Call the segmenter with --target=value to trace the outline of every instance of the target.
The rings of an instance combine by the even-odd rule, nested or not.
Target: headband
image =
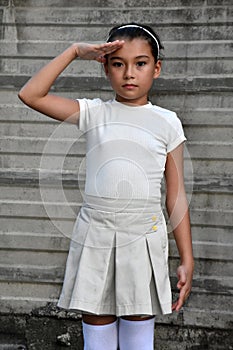
[[[160,49],[159,44],[157,39],[150,31],[145,28],[141,26],[132,24],[132,25],[130,24],[128,25],[124,25],[120,27],[117,28],[116,31],[120,29],[128,28],[132,27],[135,28],[139,28],[146,32],[151,37],[152,37],[155,42],[157,46],[157,49],[158,53],[157,57],[159,57],[159,53]],[[108,41],[110,37],[110,35],[107,40]],[[111,36],[114,34],[113,32]]]

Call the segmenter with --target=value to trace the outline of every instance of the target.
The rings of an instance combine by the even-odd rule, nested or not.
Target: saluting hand
[[[116,41],[100,44],[99,44],[77,43],[73,44],[77,57],[79,57],[86,60],[95,60],[101,63],[105,63],[106,62],[106,58],[104,56],[109,54],[119,49],[123,46],[124,42],[124,40],[114,40]]]

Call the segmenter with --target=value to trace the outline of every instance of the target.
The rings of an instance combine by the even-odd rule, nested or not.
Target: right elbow
[[[23,91],[23,89],[21,89],[18,93],[18,97],[21,101],[25,103],[25,97]]]
[[[24,91],[23,87],[18,93],[18,98],[25,104],[29,106],[31,105],[30,100],[30,99]]]

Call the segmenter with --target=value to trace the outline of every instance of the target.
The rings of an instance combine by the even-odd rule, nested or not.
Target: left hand
[[[180,311],[180,310],[184,304],[188,297],[191,291],[193,269],[189,269],[184,265],[180,265],[177,270],[177,274],[178,278],[177,288],[180,290],[179,297],[177,301],[173,303],[172,307],[172,311]]]

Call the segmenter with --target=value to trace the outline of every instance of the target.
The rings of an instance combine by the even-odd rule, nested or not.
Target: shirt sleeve
[[[174,112],[170,122],[170,129],[167,147],[167,153],[171,152],[172,151],[178,146],[186,140],[181,122],[179,118],[177,116]]]
[[[77,99],[78,103],[79,101],[80,110],[78,124],[78,128],[84,133],[88,131],[96,121],[102,104],[102,100],[97,98],[97,99],[90,100],[92,99],[87,99],[83,98],[85,99]]]

